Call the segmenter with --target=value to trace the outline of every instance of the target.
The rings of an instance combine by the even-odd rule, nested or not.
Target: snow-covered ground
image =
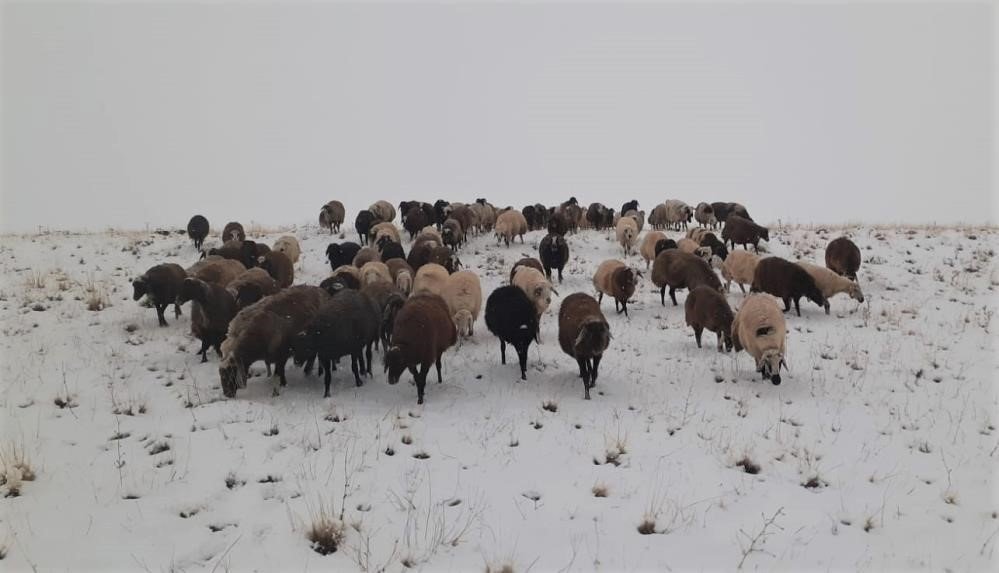
[[[128,233],[3,237],[0,249],[0,325],[3,333],[0,402],[4,461],[26,457],[35,479],[1,486],[2,494],[19,487],[20,496],[0,498],[0,569],[189,570],[504,570],[815,569],[883,569],[986,570],[995,564],[999,527],[993,477],[997,469],[996,324],[999,234],[995,229],[884,228],[852,227],[841,230],[799,227],[772,230],[772,253],[821,261],[826,242],[845,232],[862,248],[863,305],[841,295],[832,300],[832,315],[803,300],[801,318],[788,314],[788,372],[781,387],[760,381],[747,354],[718,354],[713,333],[699,350],[678,306],[662,307],[647,274],[626,319],[603,304],[614,335],[592,401],[584,401],[576,364],[557,347],[557,297],[542,321],[542,344],[531,348],[527,382],[520,382],[516,361],[500,366],[498,343],[479,318],[475,338],[444,354],[444,384],[428,383],[426,406],[416,406],[416,389],[406,382],[389,387],[377,361],[374,379],[357,389],[344,368],[335,373],[332,399],[323,399],[321,381],[289,366],[289,385],[276,397],[261,365],[236,399],[221,399],[215,355],[201,365],[189,327],[190,307],[166,328],[157,327],[155,312],[132,301],[129,280],[157,262],[189,264],[198,257],[186,236]],[[460,254],[465,265],[481,274],[485,295],[504,281],[514,260],[535,254],[542,232],[532,232],[523,244],[504,249],[487,236],[474,239]],[[610,233],[586,231],[569,238],[571,260],[560,293],[592,292],[591,275],[601,260],[621,256]],[[305,248],[295,281],[316,284],[330,272],[322,256],[330,238],[313,227],[294,230]],[[324,556],[312,550],[305,531],[323,509],[346,522],[338,552]],[[735,288],[728,300],[737,307],[744,296]]]

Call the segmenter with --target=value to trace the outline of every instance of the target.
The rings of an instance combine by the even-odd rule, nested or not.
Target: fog
[[[666,199],[743,202],[757,220],[803,222],[996,222],[994,183],[995,16],[990,5],[631,4],[459,5],[256,4],[36,5],[5,3],[2,27],[2,178],[0,227],[5,232],[53,228],[181,226],[197,211],[219,228],[228,220],[269,224],[315,222],[318,209],[327,199],[342,199],[352,214],[377,199],[472,200],[483,196],[498,206],[577,199],[619,205],[636,198],[647,208]]]

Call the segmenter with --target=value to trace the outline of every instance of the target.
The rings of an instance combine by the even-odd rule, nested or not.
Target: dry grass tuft
[[[34,481],[37,476],[23,445],[19,446],[11,442],[0,449],[0,485],[6,490],[5,497],[16,497],[20,495],[23,482]]]
[[[642,522],[638,525],[637,530],[640,534],[644,535],[648,535],[657,533],[656,528],[656,524],[655,517],[647,514],[643,518]]]
[[[600,498],[604,498],[608,497],[609,489],[607,485],[601,482],[597,482],[592,488],[591,491],[595,497]]]
[[[310,509],[310,523],[306,530],[306,538],[310,541],[312,549],[322,555],[328,555],[336,552],[343,540],[345,532],[344,524],[340,519],[336,518],[329,505],[320,500],[318,506],[315,511]]]

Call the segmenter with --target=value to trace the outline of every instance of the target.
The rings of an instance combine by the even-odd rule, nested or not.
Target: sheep
[[[468,234],[474,227],[478,225],[478,217],[470,207],[456,203],[452,203],[452,209],[450,213],[450,217],[455,219],[460,223],[462,231],[462,241],[466,240]]]
[[[427,226],[421,230],[421,231],[413,242],[413,247],[417,243],[431,241],[438,245],[445,245],[442,233],[432,226]]]
[[[644,228],[645,220],[645,212],[643,211],[631,210],[622,214],[623,217],[628,217],[632,218],[635,222],[637,227],[637,231],[636,235],[641,232]]]
[[[284,288],[291,286],[294,281],[294,267],[292,262],[284,253],[273,251],[258,258],[258,265],[269,273],[277,282],[279,287]]]
[[[353,259],[351,264],[359,269],[369,262],[375,261],[379,261],[381,257],[377,250],[374,248],[366,245],[359,250]]]
[[[380,222],[385,222],[390,223],[395,219],[396,213],[395,209],[391,203],[380,199],[368,207],[368,211],[372,213]]]
[[[522,214],[527,222],[529,231],[540,229],[540,219],[536,207],[533,205],[526,205],[521,211]]]
[[[678,306],[675,294],[675,290],[684,288],[691,289],[703,284],[720,291],[721,287],[720,281],[707,262],[698,256],[675,249],[668,249],[661,252],[655,259],[651,276],[653,283],[661,290],[661,303],[665,307],[665,294],[667,286],[674,306]]]
[[[195,249],[200,250],[204,240],[210,232],[210,228],[208,220],[200,214],[195,214],[189,221],[187,225],[187,234],[192,239]]]
[[[732,251],[725,260],[722,266],[721,272],[723,277],[726,280],[725,287],[727,293],[732,282],[738,284],[742,292],[746,292],[744,285],[752,283],[756,267],[761,257],[748,251]]]
[[[443,246],[436,246],[430,249],[428,263],[434,263],[445,267],[449,274],[455,272],[460,269],[462,265],[460,260],[456,254],[449,247]]]
[[[662,231],[650,231],[644,235],[643,239],[640,246],[639,251],[646,264],[646,269],[648,269],[651,263],[655,258],[656,254],[655,249],[656,244],[661,240],[666,240],[667,236]]]
[[[653,229],[660,230],[666,228],[668,225],[667,208],[665,203],[660,203],[654,207],[648,218],[648,222]]]
[[[501,340],[501,364],[506,364],[506,345],[511,343],[518,355],[522,380],[526,380],[526,370],[528,350],[532,341],[539,341],[539,316],[531,299],[518,287],[512,285],[500,286],[491,293],[486,302],[485,319],[487,329]]]
[[[353,242],[345,242],[343,243],[330,243],[326,250],[326,256],[333,271],[342,266],[347,265],[351,265],[355,257],[362,246]]]
[[[705,202],[699,202],[695,208],[694,215],[695,220],[703,227],[709,227],[713,228],[717,224],[717,220],[715,217],[714,211],[711,205]]]
[[[517,270],[513,277],[512,284],[522,289],[525,293],[533,302],[539,317],[546,311],[551,302],[551,293],[559,294],[545,277],[543,273],[529,266],[521,266]]]
[[[550,214],[548,221],[547,227],[549,234],[556,234],[564,236],[567,232],[569,228],[569,224],[565,216],[559,212],[555,212]]]
[[[482,294],[480,280],[474,272],[466,270],[457,272],[448,277],[443,287],[442,296],[446,302],[460,337],[470,337],[474,335],[474,323],[477,319],[482,305]]]
[[[693,210],[685,202],[674,199],[669,199],[664,202],[665,210],[665,222],[668,227],[672,227],[678,230],[687,228],[688,224],[693,219]]]
[[[725,224],[722,230],[722,239],[725,244],[731,243],[734,251],[736,244],[741,244],[745,250],[748,244],[753,244],[755,252],[759,253],[758,243],[761,238],[769,243],[769,234],[768,229],[757,224],[750,220],[731,213],[726,219]]]
[[[613,297],[615,301],[615,310],[619,313],[623,312],[628,317],[627,305],[628,301],[634,294],[636,287],[637,280],[640,275],[637,271],[627,267],[625,263],[614,259],[602,261],[593,277],[593,284],[599,294],[598,303],[602,302],[603,295],[607,294]]]
[[[396,258],[384,262],[388,268],[394,284],[407,296],[409,295],[412,290],[415,273],[412,268],[405,260]]]
[[[378,282],[388,284],[393,284],[393,280],[389,269],[385,263],[378,261],[371,261],[363,265],[360,270],[361,274],[361,282],[362,288],[367,285]]]
[[[825,298],[812,277],[805,269],[791,262],[779,257],[768,257],[760,260],[756,266],[750,292],[766,292],[783,300],[785,307],[785,312],[790,310],[790,302],[793,300],[797,316],[801,317],[799,302],[801,297],[805,296],[819,306],[825,308],[826,304]]]
[[[402,245],[392,240],[391,237],[383,236],[376,245],[381,262],[385,262],[392,259],[400,259],[405,260],[406,256]]]
[[[604,213],[606,208],[603,204],[596,202],[590,204],[585,214],[586,220],[591,227],[597,230],[602,229],[604,218]]]
[[[710,232],[706,232],[701,234],[700,234],[698,239],[696,239],[701,246],[710,248],[712,255],[715,255],[723,261],[728,257],[729,251],[723,242],[721,242],[715,234]]]
[[[359,290],[361,287],[360,270],[352,265],[348,265],[340,267],[327,278],[322,281],[319,286],[332,295],[344,288],[355,290]]]
[[[145,295],[156,310],[160,327],[168,326],[163,313],[170,304],[174,305],[176,319],[181,315],[180,306],[177,299],[187,274],[183,268],[173,263],[164,263],[152,267],[132,281],[133,289],[133,300],[137,301]]]
[[[386,236],[390,237],[393,241],[401,244],[401,237],[398,229],[392,222],[381,222],[372,226],[369,231],[371,241],[376,244],[382,237]]]
[[[540,258],[546,278],[550,281],[552,276],[552,269],[557,270],[558,279],[560,283],[563,281],[563,270],[569,259],[569,249],[564,237],[556,234],[548,234],[541,241],[538,248]]]
[[[355,229],[359,236],[360,245],[367,245],[370,237],[369,233],[372,227],[379,222],[377,217],[370,211],[366,210],[359,211],[355,219]]]
[[[702,284],[690,290],[685,302],[685,320],[687,325],[693,328],[698,348],[702,348],[701,341],[703,330],[715,332],[718,336],[717,348],[719,352],[732,350],[732,330],[733,312],[723,294],[708,286]]]
[[[754,358],[757,371],[761,373],[764,379],[770,379],[775,386],[781,384],[780,367],[786,368],[785,356],[786,340],[786,325],[784,317],[773,298],[765,294],[750,294],[746,298],[733,319],[732,328],[733,349],[738,352],[744,349]]]
[[[448,218],[442,225],[441,243],[458,250],[465,240],[465,234],[459,221],[453,218]]]
[[[625,257],[632,253],[638,235],[638,228],[637,223],[632,217],[621,217],[617,222],[615,231],[617,240],[622,247]]]
[[[202,342],[199,352],[202,363],[207,362],[207,350],[213,346],[221,359],[221,345],[225,339],[229,324],[238,311],[237,302],[232,293],[226,288],[194,278],[185,278],[178,296],[179,305],[192,300],[191,317],[191,333]]]
[[[701,247],[699,243],[689,238],[681,238],[677,243],[677,249],[683,252],[696,255],[706,260],[711,256],[711,250],[707,247]]]
[[[558,335],[560,346],[565,353],[577,361],[581,378],[584,383],[584,399],[590,400],[590,390],[595,384],[602,355],[608,347],[611,335],[609,325],[600,309],[599,302],[588,294],[577,292],[566,297],[559,310],[559,330]]]
[[[710,231],[702,227],[694,227],[687,230],[686,237],[695,241],[699,244],[701,243],[701,239]]]
[[[847,293],[849,297],[861,303],[864,303],[864,296],[859,284],[824,267],[801,261],[796,262],[812,277],[822,294],[825,300],[824,306],[826,315],[830,314],[830,307],[829,298],[840,293]]]
[[[753,220],[744,206],[738,203],[730,202],[713,202],[711,205],[718,223],[722,224],[726,223],[729,216],[733,214],[751,221]]]
[[[666,238],[656,241],[655,248],[655,255],[656,257],[665,250],[672,249],[677,249],[677,244],[675,240]]]
[[[202,251],[202,259],[212,255],[220,257],[241,262],[247,268],[255,267],[257,258],[266,252],[258,248],[258,244],[251,240],[239,241],[234,240],[224,243],[220,248],[212,248],[207,251]]]
[[[425,226],[432,221],[428,218],[420,205],[414,205],[409,207],[409,211],[405,213],[405,217],[403,221],[403,227],[410,235],[410,239],[412,242]]]
[[[235,397],[237,389],[246,387],[248,368],[259,359],[275,366],[275,372],[279,377],[281,386],[286,385],[285,364],[290,354],[292,339],[310,323],[324,301],[329,300],[329,295],[320,287],[300,285],[278,292],[240,311],[230,322],[226,340],[221,344],[222,358],[219,370],[221,384],[224,396],[228,398]]]
[[[430,262],[430,259],[434,249],[440,245],[436,242],[432,240],[418,241],[413,244],[410,250],[406,260],[414,271],[418,271],[420,267]]]
[[[231,282],[244,273],[247,269],[243,264],[238,261],[215,256],[209,256],[205,259],[197,262],[186,270],[187,276],[200,279],[206,282],[216,284],[223,287],[227,287]]]
[[[481,203],[477,202],[469,206],[477,216],[480,232],[491,230],[494,226],[497,219],[497,213],[495,208],[491,205],[487,203]],[[523,217],[522,213],[516,212],[521,217]],[[525,228],[526,226],[526,218],[525,220]]]
[[[448,279],[449,274],[446,268],[441,265],[434,263],[423,264],[417,272],[414,278],[412,293],[416,293],[427,292],[438,295],[442,294],[444,285]]]
[[[582,216],[582,209],[579,207],[578,202],[575,197],[571,197],[569,200],[561,204],[558,210],[562,215],[567,225],[567,230],[573,233],[576,233],[578,229],[578,223]]]
[[[297,263],[300,257],[301,249],[296,238],[289,235],[280,237],[274,244],[271,250],[284,253],[291,261],[293,263]]]
[[[246,238],[245,232],[243,226],[238,222],[228,222],[225,226],[221,236],[224,243],[225,242],[234,240],[237,241],[244,241]]]
[[[513,279],[519,267],[526,266],[533,268],[539,271],[544,272],[543,264],[537,259],[531,257],[523,258],[517,261],[510,270],[509,280],[512,285]]]
[[[830,242],[827,246],[825,253],[825,261],[826,267],[839,275],[845,276],[853,281],[857,281],[857,275],[861,262],[861,254],[859,248],[849,239],[845,237],[839,237]]]
[[[340,228],[345,219],[345,209],[342,202],[335,200],[331,200],[321,208],[319,216],[319,227],[329,229],[331,234],[340,232]]]
[[[280,288],[276,281],[263,268],[254,268],[245,271],[235,279],[224,286],[231,294],[235,301],[236,305],[240,309],[259,300],[264,297],[276,293]]]
[[[394,385],[398,382],[403,371],[407,369],[412,373],[417,386],[418,404],[423,404],[427,375],[432,364],[436,365],[438,383],[442,383],[441,368],[441,355],[457,342],[457,330],[450,316],[445,301],[438,295],[426,293],[412,296],[405,302],[396,315],[389,348],[384,352],[384,366],[388,376],[388,382]]]
[[[291,341],[292,352],[295,364],[299,366],[317,356],[324,374],[324,398],[330,398],[331,374],[334,362],[343,356],[351,355],[351,369],[358,387],[363,385],[361,373],[371,374],[372,354],[372,345],[378,339],[380,318],[376,302],[360,292],[347,289],[324,301],[313,318]]]
[[[514,236],[520,236],[522,244],[524,241],[523,235],[528,231],[526,220],[521,212],[513,210],[502,213],[497,219],[496,217],[494,231],[498,241],[503,241],[508,248]]]
[[[623,204],[620,213],[625,214],[632,210],[637,211],[639,208],[639,202],[636,200],[632,200]]]
[[[534,204],[537,229],[546,229],[548,225],[551,213],[551,211],[547,207],[540,203]]]
[[[438,230],[440,230],[443,223],[450,215],[451,208],[449,202],[441,199],[436,201],[433,206],[434,212],[434,221]]]
[[[379,317],[379,338],[387,349],[390,338],[395,315],[406,299],[406,295],[397,285],[378,282],[364,286],[361,290],[362,294],[368,297],[375,303]],[[376,349],[379,343],[375,341]]]

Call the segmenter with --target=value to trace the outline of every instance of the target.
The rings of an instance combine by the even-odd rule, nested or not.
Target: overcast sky
[[[989,4],[842,5],[759,4],[413,5],[306,4],[23,5],[4,3],[2,21],[2,184],[0,228],[4,229],[183,226],[193,213],[204,213],[217,228],[229,220],[272,224],[314,221],[323,202],[338,197],[353,214],[376,199],[470,200],[484,196],[497,205],[558,202],[570,197],[616,205],[636,197],[647,208],[666,199],[743,202],[758,221],[995,222],[995,14]]]

